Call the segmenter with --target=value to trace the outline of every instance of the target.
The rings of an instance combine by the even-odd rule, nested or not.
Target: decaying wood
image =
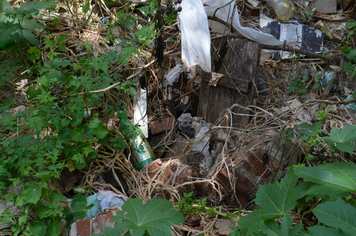
[[[225,38],[214,40],[212,50],[213,71],[224,75],[219,81],[217,87],[209,86],[208,85],[211,75],[207,73],[203,73],[198,112],[198,114],[204,117],[207,122],[214,123],[225,109],[237,103],[243,106],[252,105],[255,94],[255,80],[259,63],[260,45],[256,43],[246,40],[230,38],[225,37]],[[249,122],[248,116],[239,117],[235,116],[233,122],[243,126]],[[240,111],[240,107],[233,111],[244,114],[248,111],[244,110]]]

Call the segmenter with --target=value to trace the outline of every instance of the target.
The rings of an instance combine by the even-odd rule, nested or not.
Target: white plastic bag
[[[279,45],[283,45],[283,43],[269,34],[263,33],[254,29],[247,27],[242,27],[240,23],[238,9],[234,9],[235,5],[235,1],[227,0],[202,0],[206,13],[209,16],[216,17],[230,24],[232,19],[232,25],[240,34],[249,39],[264,45],[270,45],[274,46]],[[225,31],[226,27],[219,23],[215,21],[209,21],[210,25],[209,26],[214,30],[220,33],[227,33],[223,31]]]
[[[199,0],[182,0],[182,3],[180,5],[182,9],[178,16],[178,20],[181,33],[181,42],[182,60],[189,70],[196,65],[199,65],[203,70],[207,72],[211,72],[211,63],[210,46],[211,42],[210,38],[210,34],[207,17],[202,2]]]

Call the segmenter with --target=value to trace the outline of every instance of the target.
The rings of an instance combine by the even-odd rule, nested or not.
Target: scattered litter
[[[211,65],[210,44],[211,46],[210,33],[207,18],[203,5],[201,1],[191,0],[185,0],[181,2],[180,6],[182,9],[178,16],[178,20],[181,33],[181,44],[182,60],[189,70],[194,66],[199,65],[203,70],[207,72],[211,72]]]
[[[273,8],[276,14],[280,20],[285,21],[291,18],[293,18],[293,15],[296,10],[296,9],[293,3],[289,0],[265,0],[265,2],[267,2],[269,6]]]
[[[327,85],[331,80],[335,74],[335,71],[333,70],[328,70],[330,71],[326,71],[324,76],[322,80],[321,81],[321,82],[323,86],[324,87],[328,86]],[[331,91],[332,90],[336,91],[338,89],[338,85],[335,81],[331,87]]]
[[[87,197],[87,206],[93,204],[92,208],[91,208],[87,211],[86,218],[89,218],[98,214],[101,212],[99,204],[98,197],[97,193],[94,193],[94,194]]]
[[[156,159],[155,158],[154,154],[148,142],[144,136],[140,128],[139,128],[133,123],[128,119],[120,119],[120,130],[128,144],[130,148],[131,152],[131,156],[130,160],[135,169],[140,170],[146,165]]]
[[[114,193],[116,192],[104,190],[100,190],[97,195],[97,199],[99,202],[101,212],[105,212],[106,210],[106,209],[114,207],[122,207],[123,205],[127,200],[127,199],[125,196]]]
[[[178,81],[179,77],[180,74],[186,70],[186,66],[182,63],[179,63],[166,74],[165,79],[163,83],[163,87],[167,87],[165,86],[168,85],[173,86],[174,83]]]
[[[139,125],[140,128],[145,137],[148,138],[148,129],[147,110],[147,94],[146,89],[142,89],[141,87],[137,102],[136,103],[133,109],[134,109],[134,123],[138,125]]]
[[[235,6],[235,1],[225,0],[218,0],[220,1],[212,0],[202,0],[207,16],[216,17],[230,25],[232,23],[233,27],[242,35],[247,38],[264,45],[283,45],[283,43],[271,35],[267,33],[263,33],[254,29],[247,27],[242,27],[240,23],[239,15],[238,11]],[[226,26],[214,21],[209,20],[209,27],[215,31],[222,34],[229,32]],[[231,23],[232,16],[233,19]]]
[[[270,33],[281,41],[285,41],[289,44],[293,46],[294,48],[303,50],[310,51],[317,53],[323,53],[323,32],[319,30],[303,24],[299,24],[297,20],[291,20],[283,22],[278,21],[274,21],[270,18],[262,14],[261,13],[260,20],[260,26],[262,31]],[[281,58],[283,59],[292,57],[294,53],[288,52],[278,52],[274,54],[274,58],[277,59]],[[271,52],[270,50],[267,52]]]

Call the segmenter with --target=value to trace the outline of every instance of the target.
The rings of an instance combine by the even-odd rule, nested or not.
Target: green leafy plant
[[[305,75],[290,75],[291,80],[290,82],[290,86],[288,90],[288,92],[292,93],[299,92],[302,94],[304,94],[307,92],[307,88],[305,88],[305,83],[308,78],[308,74],[303,74]]]
[[[125,141],[107,129],[104,117],[112,116],[116,112],[125,114],[129,102],[135,95],[135,87],[139,85],[137,77],[127,81],[122,74],[116,73],[116,68],[129,61],[133,55],[145,47],[150,47],[157,33],[154,29],[154,25],[146,20],[146,15],[152,17],[157,9],[157,1],[150,1],[150,6],[140,9],[144,16],[133,14],[130,7],[118,14],[118,18],[111,25],[118,23],[132,32],[127,34],[120,45],[124,47],[122,52],[110,51],[93,58],[93,54],[97,49],[86,43],[77,43],[77,46],[87,50],[86,55],[70,60],[64,58],[70,36],[64,35],[53,37],[50,32],[41,44],[32,31],[36,29],[48,28],[32,17],[39,15],[39,10],[48,9],[46,14],[56,7],[56,3],[33,1],[22,3],[19,8],[11,9],[8,1],[0,1],[0,49],[3,53],[0,65],[0,85],[15,91],[14,77],[25,68],[29,79],[26,94],[28,101],[24,110],[16,111],[18,105],[16,95],[10,99],[0,99],[0,193],[10,186],[24,185],[18,194],[13,193],[1,194],[4,199],[19,208],[21,216],[16,221],[13,212],[5,211],[1,217],[1,222],[12,222],[12,230],[14,234],[37,235],[58,235],[61,231],[61,220],[66,219],[67,225],[76,220],[83,218],[90,206],[86,206],[86,198],[82,195],[75,195],[72,204],[72,211],[65,207],[67,198],[54,190],[55,184],[58,180],[63,169],[67,168],[71,171],[84,168],[99,157],[93,146],[106,145],[118,149],[127,148]],[[114,88],[124,95],[123,99],[115,104],[107,104],[105,94],[114,81],[119,81]],[[85,4],[82,9],[85,13],[89,11],[89,4]],[[58,27],[61,21],[55,18],[52,23]],[[46,60],[40,60],[40,56],[43,51],[46,55]],[[90,109],[104,104],[106,109]],[[109,29],[108,40],[112,38]],[[34,220],[33,214],[40,220]]]
[[[292,167],[280,183],[277,182],[259,187],[254,200],[259,207],[255,210],[247,215],[239,221],[239,227],[233,227],[234,232],[229,234],[230,236],[237,235],[319,235],[323,232],[329,232],[325,235],[330,235],[331,231],[335,235],[353,235],[356,228],[356,223],[354,216],[356,209],[345,201],[350,192],[356,192],[356,176],[353,171],[356,166],[353,162],[346,163],[332,163],[324,164],[310,168],[300,165]],[[318,218],[320,226],[311,226],[304,229],[302,224],[298,224],[292,227],[293,220],[288,213],[298,205],[298,209],[303,209],[311,199],[320,199],[307,210],[302,212],[300,216],[294,219],[302,223],[306,214],[311,212]],[[304,183],[297,184],[299,178],[304,178]],[[280,226],[275,220],[280,218],[282,217]],[[304,203],[300,199],[306,199]]]
[[[350,46],[350,41],[347,41],[346,35],[342,40],[342,44],[337,45],[342,47],[341,52],[345,53],[347,58],[349,61],[344,62],[342,66],[343,70],[346,71],[350,71],[352,72],[352,76],[355,76],[356,74],[356,50],[355,46]],[[351,38],[355,34],[356,28],[356,22],[347,22],[345,26],[349,29],[348,34]]]
[[[40,9],[54,9],[56,6],[56,4],[52,2],[42,2],[36,1],[26,2],[22,3],[20,7],[15,9],[11,10],[10,5],[7,1],[2,1],[0,9],[0,32],[1,36],[0,41],[0,48],[5,49],[11,45],[15,42],[24,43],[28,43],[32,45],[39,46],[39,42],[36,38],[32,31],[35,29],[47,28],[38,21],[34,19],[30,19],[33,15],[38,15]]]
[[[353,152],[355,148],[354,142],[356,141],[356,125],[347,125],[340,131],[338,128],[334,127],[329,135],[329,137],[324,137],[323,140],[327,142],[333,149],[337,149],[336,148],[349,153],[353,153]],[[336,146],[333,145],[335,144]]]
[[[105,228],[105,235],[113,235],[111,236],[120,235],[121,231],[128,229],[129,231],[124,235],[133,235],[137,236],[148,235],[154,236],[159,235],[164,236],[168,236],[172,235],[172,233],[169,226],[172,226],[183,223],[186,220],[185,217],[173,209],[173,203],[165,199],[152,199],[146,202],[144,206],[141,199],[130,198],[123,206],[121,211],[117,213],[117,215],[112,218],[112,221],[116,223],[115,228]],[[92,236],[99,235],[101,234],[95,234]]]
[[[210,216],[215,216],[215,208],[211,208],[206,206],[206,204],[207,198],[199,199],[195,199],[195,201],[192,197],[194,193],[195,192],[191,192],[189,193],[183,193],[183,197],[180,201],[176,203],[177,209],[181,214],[186,215],[193,215],[195,216],[200,214],[205,213]]]

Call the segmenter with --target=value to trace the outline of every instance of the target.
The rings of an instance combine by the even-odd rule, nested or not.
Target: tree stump
[[[225,37],[212,41],[212,71],[225,75],[219,81],[216,86],[209,86],[208,84],[213,75],[203,72],[202,77],[199,101],[198,115],[203,117],[208,122],[213,123],[223,114],[225,109],[230,107],[235,104],[245,107],[252,104],[255,97],[255,85],[259,62],[261,49],[260,44],[243,39],[238,39]],[[250,113],[241,107],[233,107],[232,112],[236,113],[233,117],[233,126],[238,127],[245,127],[250,121],[250,116],[245,115]]]

